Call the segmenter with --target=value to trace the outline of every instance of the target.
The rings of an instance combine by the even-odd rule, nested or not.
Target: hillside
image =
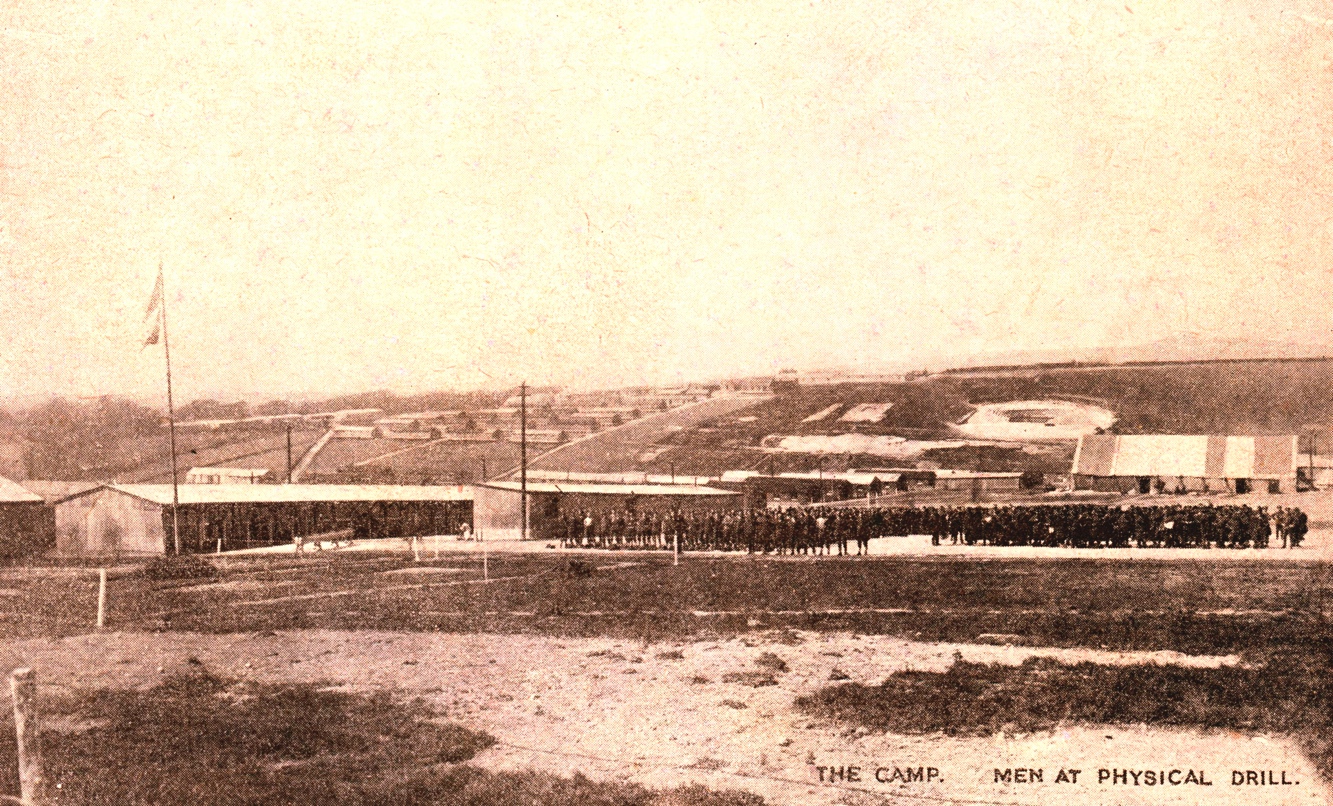
[[[641,471],[713,476],[726,470],[763,468],[774,472],[912,466],[1067,472],[1077,434],[1101,428],[1123,433],[1299,434],[1303,444],[1333,454],[1333,359],[1269,359],[1104,365],[1077,364],[971,367],[902,380],[796,386],[777,395],[726,395],[642,417],[580,439],[576,427],[578,412],[531,407],[529,429],[570,430],[572,441],[557,448],[534,443],[529,455],[535,469],[580,472]],[[156,411],[114,397],[87,402],[56,400],[0,419],[0,474],[16,478],[166,481],[167,434]],[[369,392],[320,403],[315,409],[366,406],[393,412],[448,405],[491,406],[457,437],[423,443],[389,439],[331,441],[310,468],[309,481],[472,481],[500,474],[517,466],[516,421],[497,407],[502,394],[397,396]],[[286,467],[285,433],[273,429],[245,428],[180,433],[180,470],[207,464],[268,467],[281,477]],[[293,452],[298,459],[322,432],[314,428],[293,433]],[[202,413],[217,413],[203,402],[192,404]],[[606,400],[577,405],[606,406]]]
[[[1295,434],[1314,438],[1316,446],[1333,453],[1333,360],[1300,359],[1099,366],[1066,365],[969,369],[926,376],[905,382],[803,386],[747,408],[660,436],[651,450],[641,445],[640,457],[614,469],[713,475],[729,469],[804,470],[880,466],[935,466],[990,470],[1037,470],[1050,473],[1068,472],[1078,426],[1041,429],[1045,415],[1068,414],[1062,409],[1114,415],[1110,430],[1123,433]],[[1014,421],[988,431],[969,419],[982,407],[1027,400],[1031,405],[995,407]],[[1099,419],[1089,417],[1083,429],[1091,433]],[[839,446],[873,446],[873,453]],[[1019,432],[1047,438],[1013,438]],[[1017,428],[1030,419],[1033,429]],[[613,469],[603,460],[596,469]]]
[[[483,476],[494,477],[517,466],[520,460],[520,446],[514,442],[487,440],[444,440],[417,442],[389,439],[333,440],[320,452],[302,480],[308,482],[358,482],[426,484],[481,481]]]
[[[533,459],[530,464],[533,468],[554,471],[609,472],[640,468],[653,460],[654,455],[669,446],[674,435],[698,432],[716,422],[734,422],[741,412],[746,412],[767,398],[760,396],[733,396],[712,398],[698,403],[647,416],[552,450]]]

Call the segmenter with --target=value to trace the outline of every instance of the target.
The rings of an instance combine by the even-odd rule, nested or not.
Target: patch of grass
[[[718,792],[695,786],[660,792],[617,782],[599,783],[580,776],[565,778],[535,772],[493,773],[461,764],[495,742],[491,736],[445,722],[420,703],[396,702],[384,691],[367,696],[309,686],[257,685],[219,679],[195,664],[189,673],[171,676],[149,691],[94,691],[43,702],[51,721],[84,726],[77,732],[47,731],[42,738],[46,771],[62,802],[85,804],[282,804],[320,806],[331,803],[416,805],[501,806],[523,803],[588,806],[648,806],[665,803],[689,806],[761,806],[763,799],[741,792]],[[13,723],[0,721],[0,788],[17,792]]]
[[[708,685],[712,682],[710,678],[700,675],[693,675],[688,682],[692,685]]]
[[[383,691],[367,697],[308,686],[261,686],[225,681],[194,665],[190,673],[171,676],[149,691],[97,691],[45,703],[49,713],[74,716],[99,727],[75,734],[49,733],[42,738],[47,775],[67,802],[98,804],[177,803],[345,802],[380,789],[413,788],[421,772],[435,765],[465,761],[494,742],[491,737],[456,725],[439,723],[422,707],[396,703]],[[6,774],[15,767],[13,747],[0,747]]]
[[[774,653],[770,652],[764,652],[755,661],[756,665],[776,673],[783,673],[788,671],[788,665],[783,659]]]
[[[998,732],[1035,732],[1070,723],[1121,725],[1141,724],[1293,734],[1304,743],[1324,775],[1333,770],[1333,719],[1328,712],[1333,700],[1333,685],[1322,657],[1290,653],[1275,656],[1259,667],[1192,668],[1170,665],[1104,665],[1085,662],[1072,665],[1034,657],[1017,666],[956,661],[946,672],[898,672],[876,687],[853,683],[827,687],[812,696],[797,698],[798,709],[857,728],[906,734],[991,735]]]
[[[721,705],[736,710],[748,709],[748,706],[745,702],[732,699],[725,699],[721,701]]]
[[[198,555],[152,557],[143,567],[142,572],[145,578],[154,581],[200,580],[216,580],[220,575],[218,568],[210,561]]]
[[[671,650],[657,653],[656,658],[660,660],[681,660],[684,658],[684,654],[678,650]]]
[[[777,679],[770,672],[747,671],[743,672],[729,672],[722,675],[722,683],[737,683],[755,688],[767,686],[774,686],[778,684]]]
[[[575,558],[571,558],[560,569],[565,576],[572,578],[585,578],[592,575],[596,567],[592,562]]]

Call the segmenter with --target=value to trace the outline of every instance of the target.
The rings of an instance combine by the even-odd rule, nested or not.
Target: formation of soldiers
[[[1308,518],[1300,509],[1280,507],[1271,515],[1265,507],[1228,505],[1114,506],[1084,504],[1080,505],[926,508],[924,529],[915,533],[930,534],[935,546],[947,539],[951,544],[1022,545],[1091,548],[1156,547],[1179,548],[1265,548],[1276,535],[1283,547],[1298,546],[1308,530]]]
[[[629,509],[597,512],[567,513],[546,525],[544,539],[560,541],[561,547],[698,551],[745,551],[751,553],[800,554],[866,554],[871,537],[929,535],[933,544],[1105,548],[1131,547],[1264,548],[1277,538],[1283,547],[1298,547],[1308,531],[1308,517],[1298,508],[1278,507],[1271,513],[1264,507],[1229,505],[1116,506],[1090,504],[1061,505],[828,508],[757,509],[702,512],[677,511],[662,513]]]

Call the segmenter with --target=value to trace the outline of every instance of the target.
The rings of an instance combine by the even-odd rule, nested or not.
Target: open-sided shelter
[[[186,484],[178,487],[179,505],[175,520],[184,552],[222,551],[288,543],[295,538],[350,530],[357,539],[455,534],[472,518],[471,490],[460,486],[268,484]],[[54,509],[58,553],[66,555],[157,555],[173,552],[173,501],[171,485],[136,484],[104,485],[60,501]]]
[[[546,539],[562,515],[627,509],[642,512],[705,511],[738,508],[742,503],[742,496],[734,492],[697,485],[530,482],[527,486],[530,539]],[[493,540],[518,539],[522,536],[523,518],[521,484],[513,481],[493,481],[473,487],[475,526],[479,537]]]

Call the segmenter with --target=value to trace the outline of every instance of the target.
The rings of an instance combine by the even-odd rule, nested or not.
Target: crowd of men
[[[834,554],[867,554],[870,538],[928,534],[933,544],[1099,548],[1148,547],[1189,548],[1265,548],[1278,539],[1282,547],[1298,547],[1308,531],[1308,518],[1301,509],[1221,505],[1122,506],[1089,504],[1060,505],[827,508],[756,509],[700,512],[676,511],[665,513],[628,509],[597,512],[567,513],[547,525],[544,537],[571,548],[642,549],[693,551],[741,551],[780,554]]]

